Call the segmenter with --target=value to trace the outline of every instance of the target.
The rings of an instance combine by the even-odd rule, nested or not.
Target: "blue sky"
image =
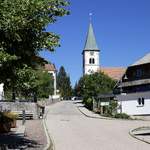
[[[84,47],[87,32],[89,23],[89,13],[93,12],[92,21],[96,37],[97,43],[101,51],[100,54],[100,62],[101,66],[109,67],[116,66],[127,66],[133,63],[138,59],[143,56],[150,51],[150,0],[70,0],[70,4],[69,9],[71,13],[70,15],[58,19],[56,23],[47,27],[47,30],[54,32],[60,35],[61,39],[60,41],[61,47],[56,49],[56,51],[52,53],[48,52],[42,52],[40,55],[56,65],[57,69],[62,65],[64,66],[71,79],[72,85],[82,76],[82,56],[81,54]]]

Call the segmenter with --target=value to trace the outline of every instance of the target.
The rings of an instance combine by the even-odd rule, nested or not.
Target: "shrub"
[[[3,112],[4,117],[6,117],[12,120],[16,120],[18,118],[18,114],[11,112]]]
[[[6,115],[2,112],[0,112],[0,133],[5,133],[9,132],[11,127],[11,122],[14,120],[9,118],[10,117],[4,116]]]
[[[92,98],[88,98],[87,100],[84,100],[85,107],[86,107],[91,110],[93,109],[93,102]]]
[[[130,116],[125,113],[118,113],[114,115],[114,119],[115,118],[128,119],[130,119]]]

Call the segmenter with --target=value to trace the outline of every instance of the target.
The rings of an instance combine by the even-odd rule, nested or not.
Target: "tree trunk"
[[[15,101],[16,99],[15,94],[15,90],[13,86],[12,89],[12,100]]]

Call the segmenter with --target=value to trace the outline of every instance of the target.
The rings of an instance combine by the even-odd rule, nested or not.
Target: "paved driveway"
[[[128,130],[141,126],[145,126],[150,125],[150,122],[146,121],[132,121],[110,120],[98,119],[88,118],[86,117],[79,112],[75,104],[71,101],[63,101],[61,102],[48,107],[47,108],[49,111],[47,115],[47,119],[46,122],[48,129],[49,133],[52,137],[54,139],[55,149],[58,150],[150,150],[150,145],[147,144],[137,140],[129,136],[128,132],[130,131]]]

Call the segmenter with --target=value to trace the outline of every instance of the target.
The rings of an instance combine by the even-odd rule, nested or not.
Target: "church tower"
[[[82,53],[83,57],[83,75],[88,74],[92,74],[98,71],[99,67],[100,67],[99,64],[100,66],[99,61],[99,55],[100,51],[97,45],[96,40],[94,33],[93,28],[91,21],[90,22],[88,32],[86,39],[85,45],[84,49]]]

